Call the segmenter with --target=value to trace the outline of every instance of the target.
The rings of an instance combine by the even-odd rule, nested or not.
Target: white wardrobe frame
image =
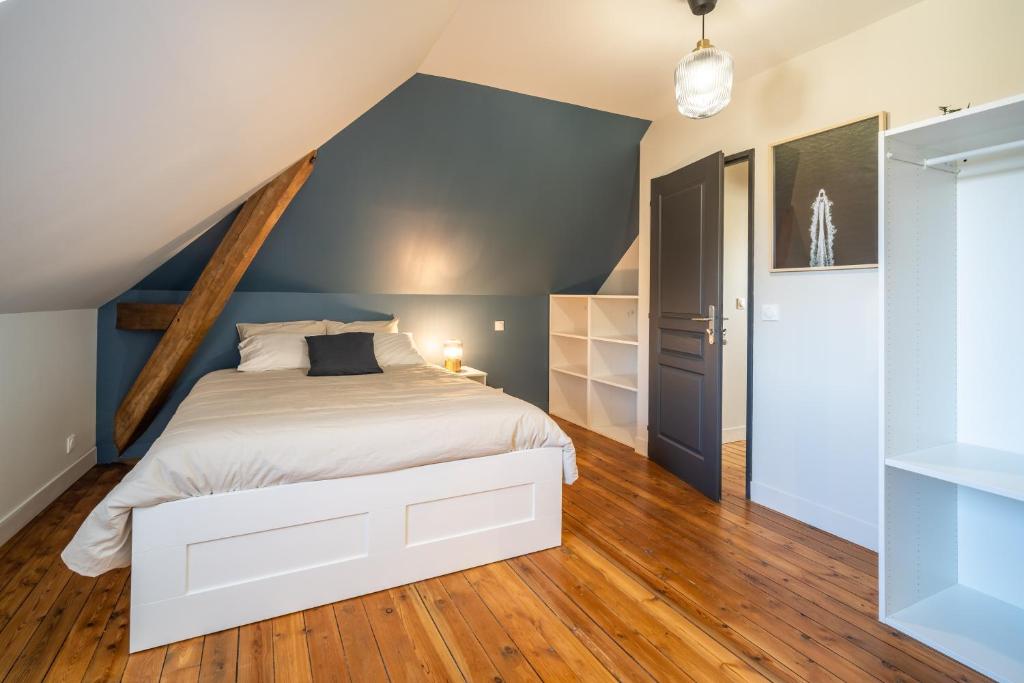
[[[391,472],[196,497],[133,510],[130,647],[133,652],[561,545],[562,449],[542,448],[441,463]]]
[[[1020,299],[1024,291],[1024,95],[884,132],[880,138],[880,476],[879,619],[997,680],[1024,681],[1024,373],[1020,348],[1024,333]]]

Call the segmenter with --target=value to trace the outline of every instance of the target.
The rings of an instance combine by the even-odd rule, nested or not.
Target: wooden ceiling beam
[[[121,330],[136,331],[162,331],[167,330],[181,308],[181,304],[167,303],[150,303],[122,302],[117,304],[116,311],[116,328]]]
[[[210,328],[220,314],[245,271],[284,211],[311,173],[316,154],[314,150],[287,169],[248,199],[202,272],[195,286],[170,323],[158,344],[116,412],[114,427],[114,443],[121,453],[136,440],[149,425]]]

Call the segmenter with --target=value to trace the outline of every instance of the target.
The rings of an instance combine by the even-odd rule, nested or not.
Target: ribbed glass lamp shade
[[[675,72],[675,93],[679,112],[688,117],[697,119],[710,117],[724,109],[730,102],[733,79],[733,59],[728,53],[713,46],[708,41],[702,41],[695,50],[685,56],[678,65]]]

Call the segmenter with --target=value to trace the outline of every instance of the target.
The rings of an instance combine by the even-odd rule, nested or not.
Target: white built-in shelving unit
[[[549,410],[553,414],[632,447],[636,445],[637,413],[638,297],[634,295],[551,295],[550,300],[550,347]]]
[[[881,279],[881,396],[880,615],[884,622],[1000,681],[1024,681],[1024,352],[1024,319],[1020,301],[1024,293],[1024,96],[886,132],[880,145]]]

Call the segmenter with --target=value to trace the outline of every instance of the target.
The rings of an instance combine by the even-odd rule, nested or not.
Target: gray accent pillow
[[[383,373],[378,363],[374,352],[373,333],[365,332],[353,332],[344,334],[310,336],[306,338],[309,352],[310,366],[307,376],[339,376]]]

